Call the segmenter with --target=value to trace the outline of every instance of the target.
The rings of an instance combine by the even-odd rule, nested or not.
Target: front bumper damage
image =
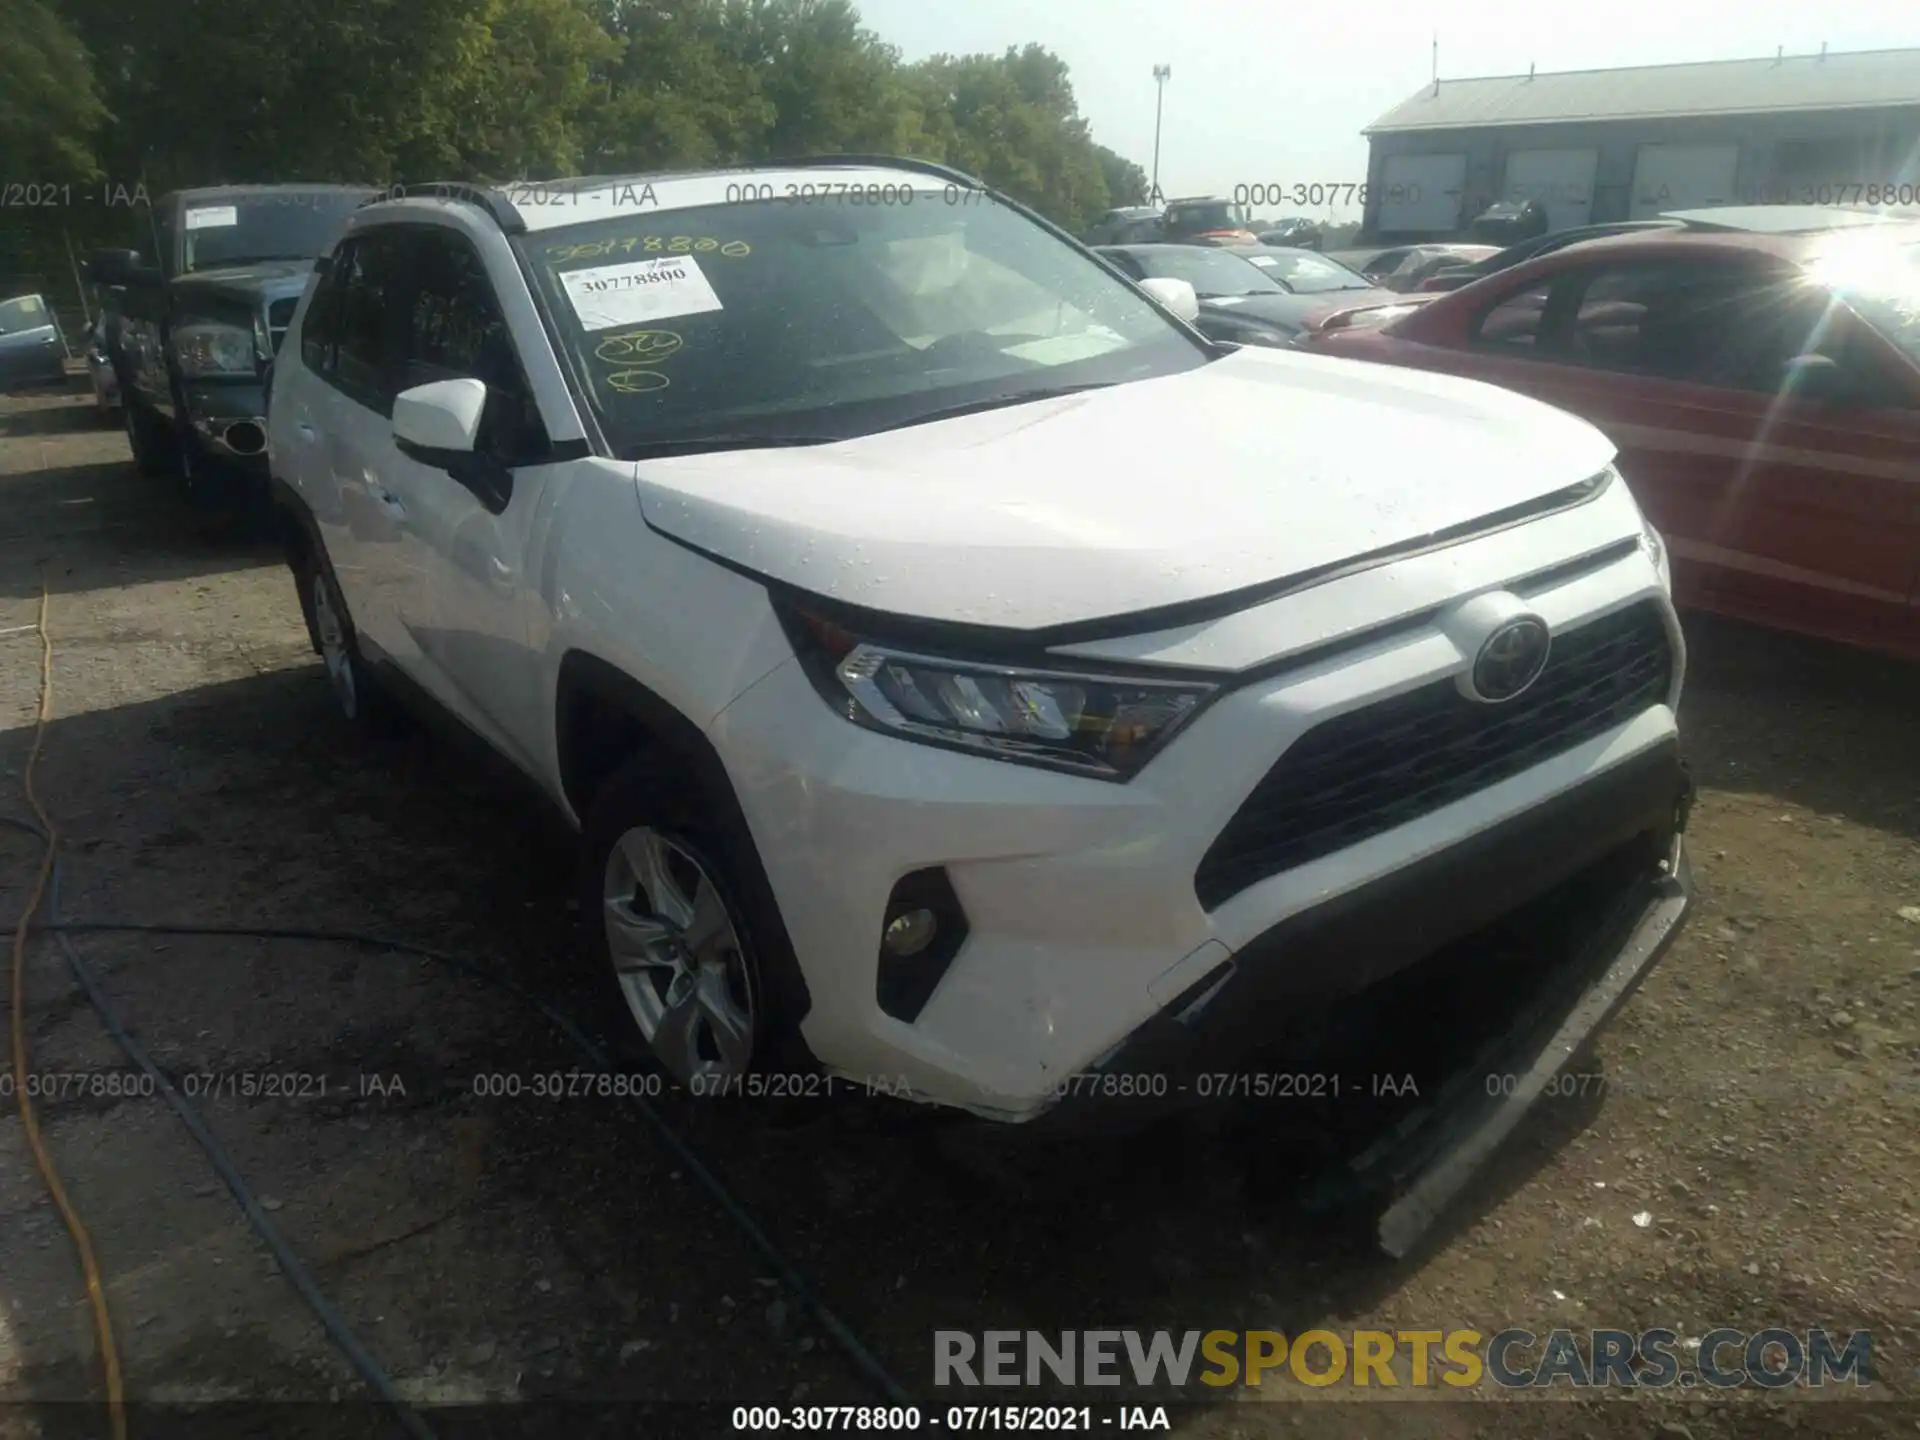
[[[1676,743],[1668,743],[1611,768],[1533,810],[1274,926],[1193,984],[1024,1129],[1138,1123],[1142,1104],[1176,1111],[1232,1090],[1232,1071],[1282,1079],[1299,1099],[1288,1120],[1319,1099],[1324,1126],[1343,1142],[1317,1188],[1323,1206],[1382,1201],[1378,1242],[1391,1255],[1405,1255],[1558,1076],[1581,1058],[1674,940],[1691,907],[1693,881],[1681,844],[1693,790]],[[1386,1123],[1368,1099],[1369,1077],[1420,1072],[1416,1101],[1390,1104]],[[1375,1014],[1391,1002],[1414,1017],[1397,1032],[1377,1026]],[[1141,1100],[1142,1077],[1152,1077],[1153,1100]]]

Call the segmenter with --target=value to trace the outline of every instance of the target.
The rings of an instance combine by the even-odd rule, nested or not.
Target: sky
[[[1604,4],[1488,1],[1447,6],[1281,0],[855,0],[866,24],[913,62],[936,53],[998,52],[1033,41],[1067,61],[1080,107],[1097,140],[1151,171],[1154,147],[1156,63],[1171,66],[1161,127],[1159,186],[1164,194],[1232,194],[1236,185],[1364,183],[1368,151],[1359,131],[1431,81],[1436,29],[1440,77],[1452,78],[1671,63],[1800,54],[1920,46],[1920,6],[1888,0],[1850,0],[1832,12],[1795,0],[1612,0]]]

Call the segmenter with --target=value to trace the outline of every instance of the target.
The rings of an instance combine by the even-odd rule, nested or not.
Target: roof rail
[[[526,229],[524,221],[504,195],[496,188],[455,181],[432,181],[411,183],[396,182],[380,190],[361,203],[360,208],[385,202],[410,199],[431,199],[469,203],[481,207],[507,234],[521,233]]]
[[[899,169],[925,174],[981,190],[989,189],[987,182],[963,170],[933,161],[880,154],[853,153],[837,155],[829,154],[771,159],[751,168],[825,168],[839,166],[852,166]]]

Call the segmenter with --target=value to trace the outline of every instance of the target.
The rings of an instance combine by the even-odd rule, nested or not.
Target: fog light
[[[933,940],[938,930],[938,920],[930,909],[918,908],[898,915],[889,921],[883,932],[883,946],[889,955],[900,958],[907,958],[923,952]]]
[[[903,876],[894,886],[883,914],[876,969],[876,1000],[883,1013],[912,1024],[933,995],[970,933],[967,919],[945,870],[932,866]]]

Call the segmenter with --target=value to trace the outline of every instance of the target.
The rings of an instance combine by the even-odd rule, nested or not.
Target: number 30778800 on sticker
[[[724,307],[694,257],[684,255],[562,272],[558,277],[584,329],[593,332],[623,325],[720,310]]]

